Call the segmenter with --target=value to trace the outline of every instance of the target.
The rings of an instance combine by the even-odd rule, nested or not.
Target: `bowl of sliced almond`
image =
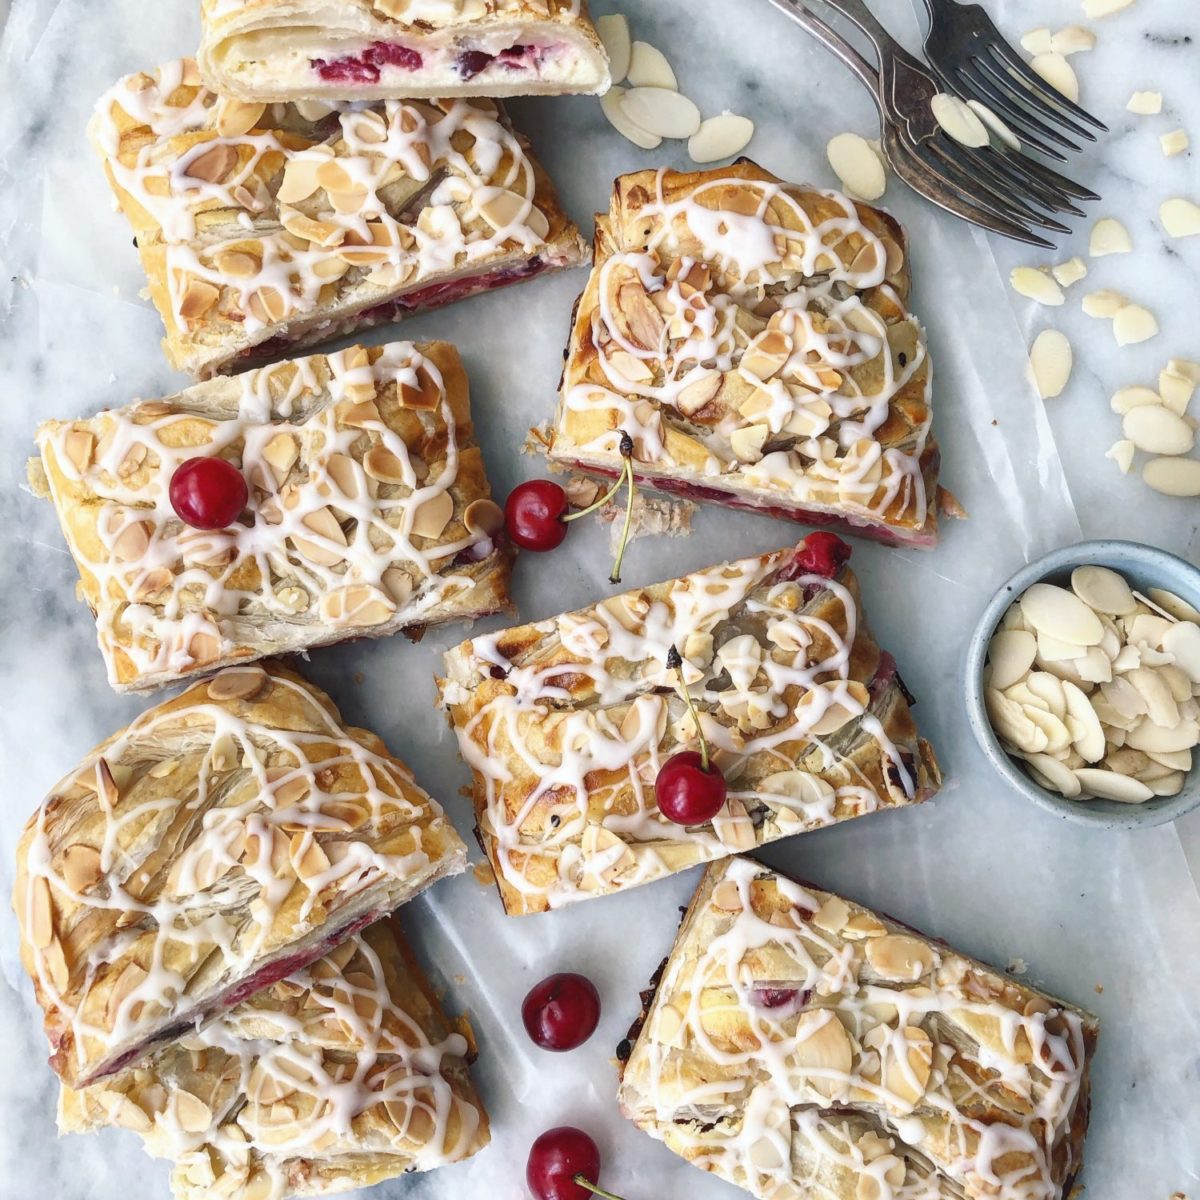
[[[1005,583],[984,611],[969,646],[966,668],[968,713],[978,744],[1004,777],[1037,805],[1067,820],[1110,828],[1154,826],[1172,821],[1200,803],[1200,568],[1153,546],[1125,541],[1092,541],[1061,548],[1026,566]]]

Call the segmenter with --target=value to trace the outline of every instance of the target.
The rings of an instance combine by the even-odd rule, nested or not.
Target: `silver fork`
[[[1065,156],[1049,142],[1076,152],[1081,148],[1059,129],[1093,142],[1096,136],[1087,125],[1107,133],[1106,125],[1057,91],[1036,74],[1009,45],[986,12],[977,4],[962,5],[954,0],[923,0],[931,22],[923,47],[931,66],[956,92],[979,101],[1005,120],[1020,140],[1047,156],[1065,163]]]
[[[1030,244],[1052,249],[1052,244],[1031,230],[1030,224],[1065,233],[1069,228],[1039,209],[1082,215],[1074,199],[1095,199],[1095,195],[1039,163],[1009,151],[998,140],[982,152],[962,145],[945,134],[932,115],[931,100],[942,88],[928,69],[893,40],[860,0],[826,0],[850,19],[869,37],[881,64],[878,71],[844,38],[800,0],[770,0],[774,5],[813,35],[851,69],[870,90],[883,121],[883,150],[894,172],[913,189],[947,211],[984,228]]]

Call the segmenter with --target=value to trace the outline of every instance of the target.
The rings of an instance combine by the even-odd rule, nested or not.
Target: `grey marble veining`
[[[1026,558],[1081,536],[1139,537],[1194,559],[1200,554],[1196,503],[1157,496],[1102,457],[1121,432],[1107,397],[1125,383],[1152,383],[1168,356],[1200,358],[1200,239],[1165,241],[1156,208],[1168,194],[1200,198],[1197,151],[1164,160],[1157,135],[1182,125],[1200,147],[1200,11],[1192,0],[1146,0],[1097,25],[1098,49],[1073,58],[1087,103],[1113,130],[1072,172],[1104,195],[1093,214],[1120,216],[1132,234],[1137,253],[1094,261],[1062,309],[1040,309],[1008,290],[1010,267],[1086,255],[1088,220],[1050,254],[996,241],[931,210],[893,181],[884,201],[910,229],[916,308],[930,331],[945,482],[969,510],[932,555],[856,545],[872,627],[894,649],[951,782],[935,803],[779,843],[766,859],[887,910],[1001,966],[1020,956],[1034,981],[1094,1009],[1103,1020],[1086,1178],[1089,1200],[1151,1200],[1200,1190],[1199,898],[1188,860],[1197,868],[1200,823],[1119,836],[1057,824],[994,781],[970,740],[960,698],[960,658],[975,616],[997,584]],[[28,811],[83,752],[145,707],[109,691],[87,611],[74,599],[75,574],[51,510],[22,486],[35,423],[180,387],[158,352],[158,317],[140,297],[141,270],[82,131],[96,97],[119,75],[193,50],[198,34],[193,2],[13,0],[0,43],[0,515],[8,535],[0,545],[0,778],[0,893],[10,890],[15,842]],[[688,1193],[702,1200],[738,1194],[696,1172],[616,1118],[609,1055],[637,1009],[636,992],[668,948],[691,875],[542,918],[511,921],[471,876],[445,883],[411,906],[407,924],[457,1004],[472,1011],[483,1051],[477,1072],[494,1118],[495,1144],[470,1164],[376,1188],[373,1197],[522,1197],[527,1145],[547,1126],[569,1120],[590,1127],[606,1156],[605,1184],[633,1200]],[[749,154],[781,175],[831,184],[823,145],[843,129],[875,136],[874,107],[847,72],[762,0],[629,0],[635,34],[668,50],[684,88],[710,114],[729,107],[759,124]],[[55,1140],[53,1083],[30,987],[17,966],[14,921],[0,915],[0,1197],[50,1194],[65,1200],[149,1200],[167,1196],[166,1173],[128,1134]],[[572,302],[585,277],[575,272],[491,295],[406,323],[403,337],[446,337],[460,344],[471,375],[475,413],[498,494],[539,468],[516,452],[528,426],[549,414]],[[379,730],[467,830],[466,772],[432,703],[437,652],[464,636],[462,628],[436,631],[415,647],[402,638],[317,652],[308,668],[352,720]],[[642,153],[610,131],[593,99],[515,101],[511,108],[560,186],[567,209],[587,227],[619,171],[660,163],[686,165],[681,145]],[[605,998],[601,1031],[583,1050],[550,1059],[530,1047],[519,1024],[519,1001],[533,981],[554,969],[587,970]],[[629,585],[787,541],[794,532],[777,521],[706,509],[688,540],[636,542],[627,559]],[[553,556],[522,559],[515,585],[522,615],[531,619],[591,600],[607,588],[607,531],[589,523]],[[1118,349],[1107,324],[1081,315],[1078,296],[1095,287],[1117,287],[1156,312],[1162,332],[1146,345]],[[1075,376],[1062,398],[1041,404],[1025,379],[1025,346],[1046,323],[1064,329],[1075,344]],[[1078,0],[997,0],[991,5],[1010,34],[1082,21]],[[913,46],[919,26],[910,0],[871,3]],[[1135,87],[1163,91],[1164,115],[1138,118],[1123,108]]]

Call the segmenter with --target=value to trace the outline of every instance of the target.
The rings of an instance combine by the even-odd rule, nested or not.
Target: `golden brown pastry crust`
[[[809,571],[801,546],[722,565],[618,596],[556,618],[471,639],[446,654],[439,695],[471,769],[479,838],[491,861],[507,913],[525,914],[645,883],[702,862],[872,811],[922,801],[936,790],[941,778],[932,750],[917,733],[893,658],[878,648],[866,626],[856,578],[843,566],[833,580]],[[676,643],[708,743],[729,782],[729,801],[712,823],[686,829],[665,819],[655,805],[653,784],[660,764],[673,753],[697,746],[694,727],[664,662]]]
[[[834,524],[875,539],[929,547],[936,541],[938,448],[930,430],[930,368],[922,329],[906,307],[910,284],[906,236],[890,215],[836,193],[784,183],[746,159],[727,167],[688,172],[642,170],[616,179],[609,214],[597,216],[593,271],[576,310],[548,457],[554,462],[600,474],[618,473],[620,432],[631,434],[637,477],[662,490],[820,524]]]
[[[100,746],[55,788],[29,820],[18,848],[13,902],[21,933],[21,956],[44,1012],[53,1068],[71,1086],[85,1085],[140,1059],[151,1049],[302,966],[442,877],[465,868],[466,849],[436,802],[417,786],[405,765],[371,732],[344,726],[330,698],[286,668],[271,663],[228,669],[150,710]]]
[[[610,85],[607,58],[582,0],[203,0],[201,7],[203,32],[198,61],[206,82],[214,91],[256,103],[320,98],[366,100],[407,97],[502,96],[602,92]]]
[[[254,365],[285,352],[489,288],[585,261],[586,249],[558,204],[554,189],[502,112],[492,101],[382,102],[368,108],[312,102],[270,107],[220,97],[203,87],[194,61],[182,60],[122,80],[100,100],[89,130],[119,205],[131,222],[153,300],[166,326],[165,351],[173,366],[202,378]]]
[[[79,594],[96,615],[99,643],[115,689],[146,690],[238,662],[506,610],[511,556],[475,440],[465,371],[453,345],[396,343],[283,362],[229,379],[210,381],[163,400],[139,402],[83,420],[45,422],[37,430],[41,458],[30,465],[35,491],[51,496],[80,575]],[[183,461],[216,454],[237,466],[249,484],[249,504],[238,522],[222,532],[199,531],[178,520],[168,499],[171,477]]]
[[[489,1143],[488,1117],[468,1075],[469,1038],[451,1027],[393,917],[356,934],[318,961],[259,992],[211,1024],[158,1051],[144,1063],[79,1092],[65,1087],[60,1091],[59,1124],[61,1132],[93,1132],[108,1126],[129,1127],[143,1137],[148,1153],[173,1161],[172,1189],[178,1200],[275,1200],[288,1195],[320,1195],[368,1185],[412,1171],[424,1171],[472,1156]]]
[[[1098,1031],[1096,1019],[861,906],[786,878],[749,859],[736,858],[709,866],[627,1045],[622,1045],[621,1111],[685,1158],[767,1200],[805,1200],[815,1194],[841,1200],[917,1195],[935,1200],[1059,1200],[1080,1169],[1089,1108],[1089,1066]]]

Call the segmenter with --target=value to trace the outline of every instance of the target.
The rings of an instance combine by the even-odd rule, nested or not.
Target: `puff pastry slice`
[[[643,883],[783,837],[929,797],[941,782],[934,752],[918,734],[894,659],[878,647],[867,628],[857,580],[845,563],[850,548],[828,533],[817,533],[793,548],[725,564],[611,598],[556,618],[474,638],[447,653],[439,692],[471,774],[478,829],[509,914],[537,912]],[[689,828],[667,821],[655,805],[654,784],[661,762],[679,750],[697,748],[696,731],[666,660],[673,644],[683,657],[683,671],[710,749],[729,783],[728,802],[712,822]]]
[[[202,0],[203,35],[198,60],[206,82],[216,92],[255,102],[320,98],[366,100],[411,97],[490,96],[604,92],[610,83],[607,59],[582,0]]]
[[[447,343],[394,343],[287,361],[231,378],[208,381],[164,400],[142,401],[83,420],[46,422],[37,430],[40,457],[29,464],[34,491],[51,497],[80,572],[80,594],[93,611],[111,683],[119,690],[142,690],[237,662],[454,619],[479,617],[507,608],[511,556],[473,434],[466,376],[456,349]],[[219,456],[239,468],[248,485],[249,503],[238,521],[224,530],[201,530],[181,522],[170,502],[171,481],[181,464],[198,456]]]
[[[316,959],[438,880],[465,868],[466,849],[441,810],[373,733],[345,726],[328,696],[290,671],[269,663],[227,670],[148,711],[94,751],[56,787],[27,823],[18,848],[13,904],[20,926],[22,963],[33,980],[57,1074],[69,1085],[79,1087],[120,1070]]]
[[[644,1011],[621,1048],[620,1106],[627,1117],[690,1161],[766,1200],[1058,1200],[1069,1193],[1080,1166],[1089,1110],[1089,1067],[1099,1029],[1095,1018],[848,900],[790,880],[746,858],[736,858],[709,866],[685,916],[674,947],[644,998]]]
[[[110,1126],[134,1129],[152,1155],[173,1161],[172,1190],[178,1200],[277,1200],[290,1195],[322,1195],[370,1185],[407,1172],[428,1170],[470,1157],[489,1143],[488,1117],[468,1075],[469,1039],[451,1028],[393,918],[372,925],[313,964],[268,987],[206,1027],[157,1052],[143,1064],[82,1090],[61,1089],[59,1105],[60,1132],[94,1132]]]
[[[312,101],[270,106],[220,97],[202,85],[195,61],[181,60],[123,79],[100,100],[89,130],[119,205],[132,226],[153,301],[165,325],[164,349],[171,364],[200,378],[243,369],[301,347],[585,260],[586,248],[559,206],[552,185],[497,105],[490,100],[388,101],[369,106]]]
[[[607,476],[619,474],[621,433],[632,437],[637,479],[663,491],[849,531],[886,542],[926,547],[936,543],[939,451],[931,432],[930,363],[923,330],[907,307],[910,282],[907,241],[892,216],[840,194],[783,182],[746,159],[727,167],[695,172],[645,170],[617,178],[608,215],[597,216],[593,272],[577,306],[548,454],[555,463]]]

